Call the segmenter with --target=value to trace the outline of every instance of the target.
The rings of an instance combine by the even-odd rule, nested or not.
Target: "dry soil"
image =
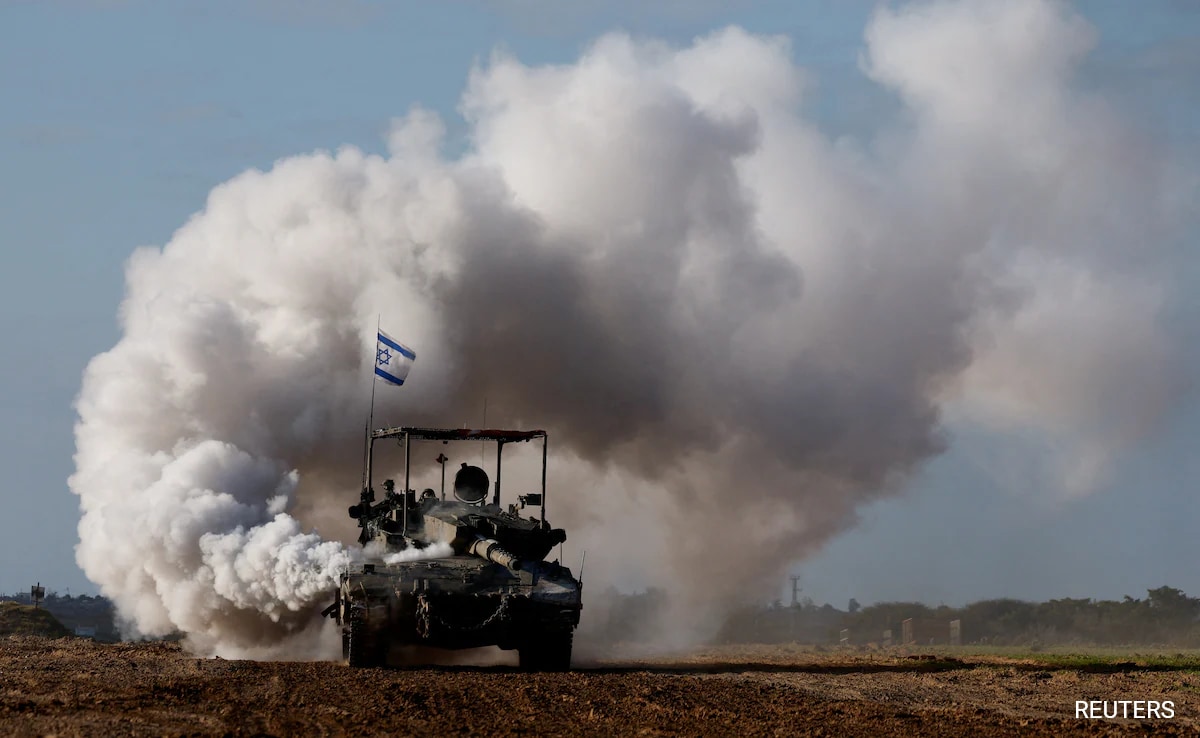
[[[788,648],[723,649],[681,657],[595,660],[568,674],[525,674],[505,666],[458,666],[352,669],[339,663],[285,663],[197,659],[170,643],[101,644],[82,639],[19,636],[0,639],[0,735],[279,735],[616,735],[883,735],[974,736],[1154,733],[1168,735],[1194,734],[1200,726],[1200,674],[1188,670],[1127,664],[1089,670],[991,658],[955,660],[923,658],[918,654],[816,654]],[[1170,720],[1084,720],[1073,717],[1077,700],[1173,700],[1177,717]]]

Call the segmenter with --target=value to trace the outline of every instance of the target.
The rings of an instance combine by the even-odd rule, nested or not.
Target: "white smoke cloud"
[[[427,559],[443,558],[453,555],[453,549],[448,543],[439,542],[420,550],[413,548],[391,553],[380,552],[379,557],[387,564],[395,564]],[[367,558],[373,558],[371,550],[372,546],[369,544],[364,548]]]
[[[681,49],[616,34],[603,37],[574,64],[531,68],[502,53],[473,73],[462,101],[472,144],[460,159],[441,155],[442,124],[420,109],[395,124],[384,158],[351,148],[294,157],[225,182],[163,248],[137,251],[129,263],[121,343],[89,364],[78,405],[76,473],[69,482],[82,501],[78,562],[142,633],[184,630],[202,650],[297,654],[350,551],[344,506],[354,500],[376,314],[420,355],[403,390],[382,396],[377,418],[449,426],[475,419],[486,398],[490,425],[527,424],[551,431],[553,519],[588,549],[591,579],[670,585],[704,618],[741,597],[772,590],[782,569],[852,523],[859,504],[899,489],[912,470],[945,447],[940,419],[947,408],[990,426],[1057,435],[1066,441],[1063,490],[1081,495],[1101,479],[1109,458],[1153,430],[1185,385],[1176,344],[1160,318],[1172,291],[1162,245],[1183,229],[1167,152],[1144,140],[1105,101],[1075,88],[1072,75],[1095,40],[1088,25],[1055,2],[933,2],[877,12],[867,31],[863,70],[899,98],[903,115],[874,141],[830,140],[804,114],[806,74],[791,63],[787,41],[727,28]]]

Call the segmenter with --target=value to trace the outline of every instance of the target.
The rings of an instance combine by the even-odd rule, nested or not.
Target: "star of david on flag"
[[[389,384],[396,386],[403,385],[412,363],[416,357],[415,352],[401,344],[380,329],[377,338],[375,372],[376,376],[383,379]]]

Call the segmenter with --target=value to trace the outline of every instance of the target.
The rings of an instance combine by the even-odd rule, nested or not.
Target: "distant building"
[[[902,621],[902,641],[904,645],[946,645],[952,643],[952,626],[948,621],[942,620],[919,618],[910,618]]]

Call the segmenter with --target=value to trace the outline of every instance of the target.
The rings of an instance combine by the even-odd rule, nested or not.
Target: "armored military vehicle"
[[[370,558],[349,568],[342,574],[335,602],[325,611],[342,626],[343,656],[351,666],[382,666],[392,646],[415,645],[451,649],[491,646],[518,650],[520,667],[530,670],[566,670],[570,667],[573,633],[581,614],[581,584],[566,567],[546,558],[567,535],[546,523],[546,431],[442,429],[401,427],[370,432],[364,485],[359,502],[348,510],[361,529],[359,538]],[[413,441],[495,442],[495,487],[482,467],[462,462],[453,477],[453,499],[446,499],[445,476],[448,458],[441,452],[435,460],[442,465],[440,494],[429,487],[418,496],[410,486]],[[501,506],[501,467],[505,445],[542,441],[541,491],[519,495],[507,508]],[[404,486],[398,491],[392,479],[383,482],[383,499],[376,502],[371,477],[377,442],[395,438],[404,449]],[[539,514],[522,517],[532,507]]]

